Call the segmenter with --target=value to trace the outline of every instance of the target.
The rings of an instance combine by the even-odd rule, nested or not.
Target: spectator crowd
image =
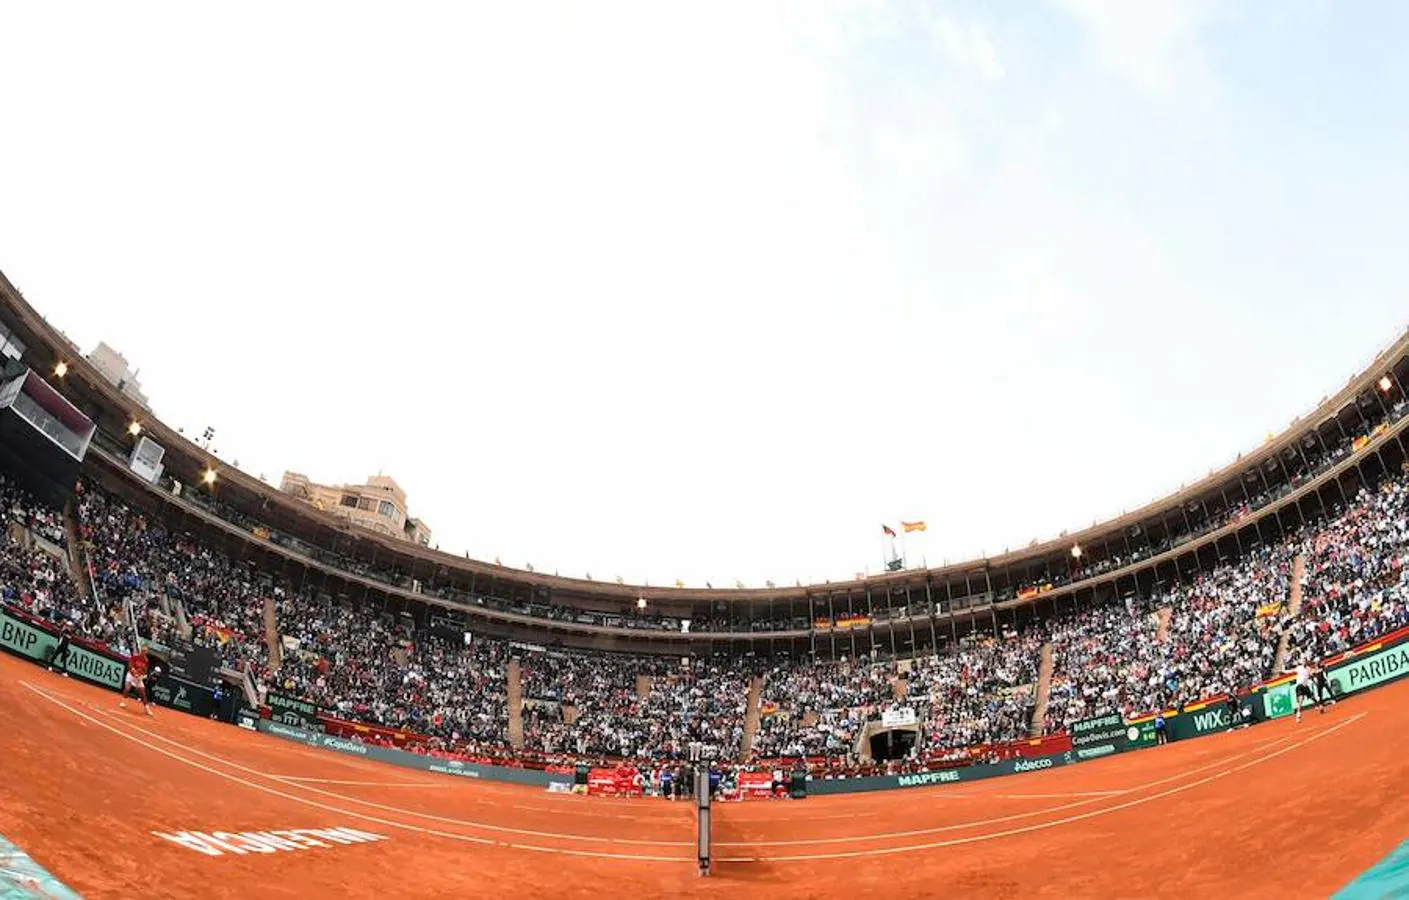
[[[432,627],[427,613],[382,607],[368,591],[360,598],[328,595],[174,528],[87,482],[79,484],[71,510],[82,558],[71,561],[65,515],[0,477],[0,595],[6,603],[127,652],[131,627],[161,644],[182,640],[216,647],[224,664],[248,673],[263,689],[298,696],[337,717],[430,736],[438,746],[482,754],[645,760],[682,756],[693,742],[721,760],[744,756],[750,697],[756,692],[758,716],[748,753],[759,760],[802,755],[854,762],[868,725],[893,712],[915,735],[911,758],[934,759],[1066,727],[1079,719],[1115,710],[1129,716],[1253,686],[1298,661],[1328,657],[1409,624],[1409,477],[1401,476],[1362,490],[1322,521],[1245,551],[1241,558],[1121,603],[1094,606],[1000,635],[976,633],[914,659],[844,658],[840,660],[636,656],[534,648]],[[510,673],[519,671],[522,749],[510,737]],[[1053,661],[1044,715],[1037,716],[1039,673],[1045,651]],[[91,590],[75,577],[91,562]]]

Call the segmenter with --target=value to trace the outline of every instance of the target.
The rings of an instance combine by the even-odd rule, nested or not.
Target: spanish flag
[[[916,522],[902,522],[902,530],[907,533],[918,531],[922,532],[927,530],[927,524],[923,521],[918,521]]]

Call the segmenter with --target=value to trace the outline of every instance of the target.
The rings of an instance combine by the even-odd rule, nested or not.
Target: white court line
[[[505,842],[437,830],[381,818],[321,803],[311,799],[290,794],[240,778],[178,755],[112,726],[50,695],[26,681],[19,681],[21,685],[52,703],[116,735],[169,758],[235,783],[300,804],[407,831],[482,845],[505,847],[583,857],[640,861],[677,862],[695,862],[692,858],[634,855],[543,847]],[[230,764],[258,775],[262,774],[237,764]],[[175,742],[167,741],[176,746],[182,746]]]
[[[622,813],[609,813],[581,810],[575,810],[571,813],[574,817],[581,816],[600,818],[607,818],[643,822],[653,822],[662,823],[679,822],[680,818],[675,816],[630,815]],[[563,809],[553,807],[518,804],[514,804],[511,808],[525,811],[563,813]],[[685,846],[685,844],[675,844],[679,846]]]
[[[1111,795],[1101,795],[1069,803],[974,821],[904,831],[839,837],[768,841],[714,842],[713,847],[806,846],[851,843],[906,837],[913,837],[964,830],[979,826],[993,825],[1092,805]],[[1292,736],[1283,736],[1213,762],[1116,792],[1119,796],[1158,786],[1230,763],[1248,756],[1265,747],[1289,741]]]
[[[1368,714],[1362,712],[1317,734],[1233,768],[1224,770],[1202,779],[1142,798],[1064,818],[1008,830],[928,843],[883,849],[769,857],[721,857],[715,861],[729,863],[812,861],[879,856],[964,845],[1043,830],[1092,818],[1140,805],[1194,788],[1297,749],[1364,718]],[[239,778],[177,755],[89,716],[22,680],[23,686],[47,700],[125,739],[209,773],[291,801],[408,831],[475,843],[546,853],[585,857],[642,861],[683,862],[681,858],[563,849],[497,841],[435,830],[358,813],[289,794]],[[764,846],[806,843],[855,843],[910,834],[901,832],[890,835],[858,835],[847,838],[800,841],[734,843],[715,842],[715,846]],[[1205,766],[1183,772],[1127,790],[1134,791],[1175,780],[1247,756],[1258,747]],[[270,777],[247,767],[181,744],[139,727],[142,732],[172,745],[263,777]],[[439,820],[443,818],[359,800],[308,787],[302,789],[330,795],[394,812]],[[948,826],[912,832],[918,834],[949,830],[984,823],[970,823],[966,826]],[[1055,811],[1097,802],[1100,798],[1046,810]],[[1034,812],[999,818],[995,822],[1039,813]],[[1263,746],[1285,742],[1289,736],[1266,742]]]
[[[1093,797],[1105,797],[1122,795],[1138,789],[1137,788],[1117,790],[1055,793],[1011,794],[1004,794],[986,795],[996,799],[1063,799]]]
[[[811,838],[771,841],[713,842],[714,847],[767,847],[831,845],[937,834],[999,824],[1092,805],[1110,795],[1100,795],[1069,803],[990,818],[904,831],[825,838]],[[292,784],[308,791],[381,810],[442,823],[486,830],[556,839],[635,846],[683,847],[694,846],[694,842],[633,840],[537,831],[490,825],[393,806],[304,785]],[[1130,793],[1158,786],[1227,764],[1255,753],[1259,748],[1284,743],[1292,739],[1290,735],[1259,742],[1248,750],[1117,792]],[[187,751],[266,778],[274,777],[226,759],[180,743],[131,723],[126,723],[136,730]],[[766,819],[749,825],[768,824]],[[943,796],[939,791],[932,796]]]
[[[1111,806],[1051,821],[1002,831],[922,844],[872,850],[770,857],[723,857],[714,861],[722,863],[816,861],[890,855],[965,845],[1044,830],[1109,814],[1148,803],[1198,787],[1295,750],[1339,730],[1364,718],[1369,713],[1361,712],[1312,736],[1235,767],[1223,770],[1207,777],[1154,794]]]
[[[300,783],[328,784],[346,786],[398,787],[444,789],[453,785],[445,783],[390,781],[366,781],[316,778],[288,775],[270,775],[264,776],[276,780]]]
[[[122,717],[114,714],[114,721],[122,721],[126,727],[180,749],[241,771],[272,780],[312,793],[370,807],[376,809],[441,823],[500,833],[563,840],[635,846],[670,847],[695,847],[694,841],[677,841],[643,840],[563,833],[518,828],[449,817],[389,805],[304,784],[289,781],[171,739],[135,724],[123,721]],[[54,700],[38,689],[25,683],[29,688],[47,699]]]

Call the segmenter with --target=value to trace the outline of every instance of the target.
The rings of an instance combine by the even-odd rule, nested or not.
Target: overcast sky
[[[1409,3],[1315,0],[1055,0],[1046,3],[598,2],[342,3],[7,4],[0,8],[0,266],[37,308],[87,350],[104,339],[129,356],[159,417],[191,434],[213,425],[223,459],[276,484],[286,467],[330,483],[393,474],[444,550],[601,580],[731,584],[844,578],[881,565],[880,523],[924,518],[931,529],[907,542],[913,564],[992,554],[1140,506],[1250,449],[1334,390],[1409,324]]]

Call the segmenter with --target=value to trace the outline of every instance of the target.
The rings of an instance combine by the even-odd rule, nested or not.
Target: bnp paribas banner
[[[42,664],[49,662],[58,643],[57,635],[45,628],[10,614],[8,610],[0,610],[0,647]],[[121,690],[126,672],[126,661],[91,651],[75,644],[70,644],[64,671],[72,675],[114,690]]]
[[[1329,676],[1337,695],[1354,693],[1364,689],[1387,683],[1409,674],[1409,641],[1404,641],[1394,646],[1344,662],[1331,670]]]

